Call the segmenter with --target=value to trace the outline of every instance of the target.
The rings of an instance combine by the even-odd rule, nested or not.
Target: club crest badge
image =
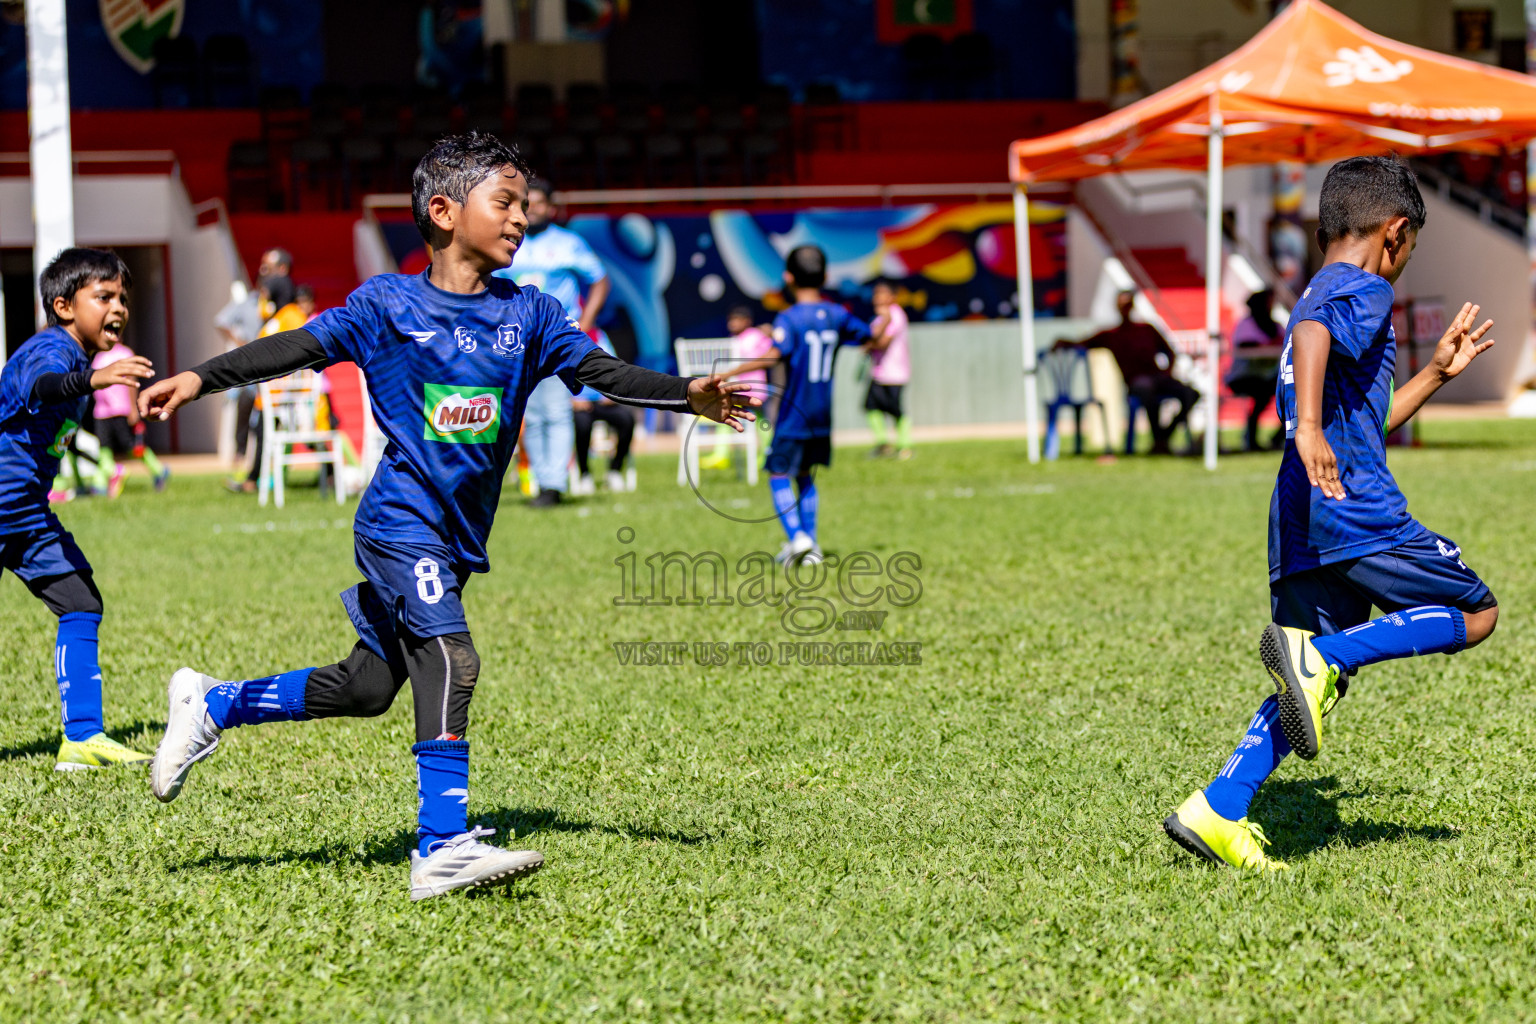
[[[180,34],[185,8],[185,0],[98,0],[102,23],[111,44],[124,61],[141,74],[146,74],[155,66],[154,45],[162,39],[175,37]]]
[[[497,354],[508,357],[521,353],[525,348],[521,337],[521,324],[503,324],[497,328],[497,339],[493,347]]]

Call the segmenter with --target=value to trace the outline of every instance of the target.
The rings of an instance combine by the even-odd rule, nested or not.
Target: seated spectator
[[[1081,343],[1081,347],[1108,349],[1114,357],[1124,379],[1128,394],[1137,399],[1146,411],[1153,438],[1152,454],[1170,454],[1170,438],[1178,428],[1186,423],[1190,411],[1199,397],[1198,392],[1173,376],[1170,371],[1176,356],[1161,333],[1152,325],[1130,320],[1136,293],[1126,290],[1118,296],[1117,305],[1121,319],[1120,324],[1093,336]],[[1175,399],[1179,404],[1178,414],[1164,427],[1160,413],[1162,402]]]
[[[608,491],[623,492],[628,489],[624,470],[635,428],[634,414],[629,407],[616,404],[587,386],[571,403],[575,435],[575,456],[580,476],[578,493],[593,494],[595,487],[589,469],[589,453],[594,423],[600,421],[607,424],[615,435],[615,450],[609,464],[606,480]],[[599,346],[610,355],[615,355],[614,348],[604,332],[598,331],[596,340]]]
[[[1250,357],[1242,354],[1243,348],[1272,347],[1282,344],[1282,330],[1273,318],[1274,291],[1266,289],[1252,294],[1246,303],[1251,314],[1235,326],[1232,336],[1234,356],[1226,382],[1233,394],[1251,399],[1253,404],[1247,419],[1244,438],[1244,451],[1258,450],[1258,428],[1260,417],[1274,399],[1279,371],[1279,358],[1270,356]],[[1284,432],[1282,428],[1271,440],[1271,448],[1283,444]]]

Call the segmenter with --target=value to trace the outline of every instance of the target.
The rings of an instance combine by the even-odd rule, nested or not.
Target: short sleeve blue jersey
[[[1396,346],[1392,323],[1393,289],[1385,279],[1347,263],[1330,263],[1315,275],[1292,313],[1282,353],[1276,399],[1287,440],[1272,500],[1269,521],[1269,559],[1271,580],[1321,566],[1390,549],[1403,541],[1416,527],[1386,462],[1385,435],[1393,400]],[[1312,485],[1294,444],[1297,416],[1291,331],[1309,319],[1327,328],[1331,340],[1321,402],[1322,431],[1338,460],[1345,500],[1326,498]]]
[[[527,234],[516,252],[511,266],[495,272],[495,276],[506,278],[526,286],[532,286],[555,297],[572,317],[580,316],[584,291],[607,276],[603,265],[586,241],[578,233],[551,223],[539,232]]]
[[[46,495],[86,410],[89,396],[44,405],[34,399],[34,387],[41,374],[87,371],[91,364],[80,343],[60,327],[49,327],[22,344],[0,370],[0,532],[11,533],[41,528],[53,522]]]
[[[426,271],[417,275],[380,275],[368,280],[349,296],[346,306],[325,311],[303,327],[318,339],[332,362],[354,361],[365,373],[371,408],[388,445],[355,518],[356,533],[383,541],[429,540],[443,543],[474,572],[488,570],[485,546],[499,501],[502,481],[516,444],[528,394],[539,381],[557,374],[574,393],[576,368],[595,347],[555,299],[534,289],[493,277],[485,291],[469,295],[446,292],[429,283]]]
[[[774,434],[791,440],[830,436],[833,389],[833,371],[839,345],[863,343],[870,337],[868,325],[832,302],[796,303],[779,314],[774,321],[774,345],[786,367],[786,385],[778,410]]]

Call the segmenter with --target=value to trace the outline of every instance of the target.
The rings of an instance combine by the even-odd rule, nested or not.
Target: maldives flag
[[[899,44],[912,35],[925,32],[947,38],[972,30],[974,26],[972,0],[876,0],[877,39],[884,44]]]

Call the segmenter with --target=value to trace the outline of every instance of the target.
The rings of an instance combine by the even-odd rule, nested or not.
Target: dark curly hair
[[[438,141],[420,160],[412,175],[412,206],[413,218],[420,234],[429,244],[433,243],[435,229],[428,212],[431,196],[442,195],[463,205],[471,191],[488,177],[510,165],[527,179],[532,175],[529,165],[516,148],[487,133],[471,131],[463,134],[447,136]]]

